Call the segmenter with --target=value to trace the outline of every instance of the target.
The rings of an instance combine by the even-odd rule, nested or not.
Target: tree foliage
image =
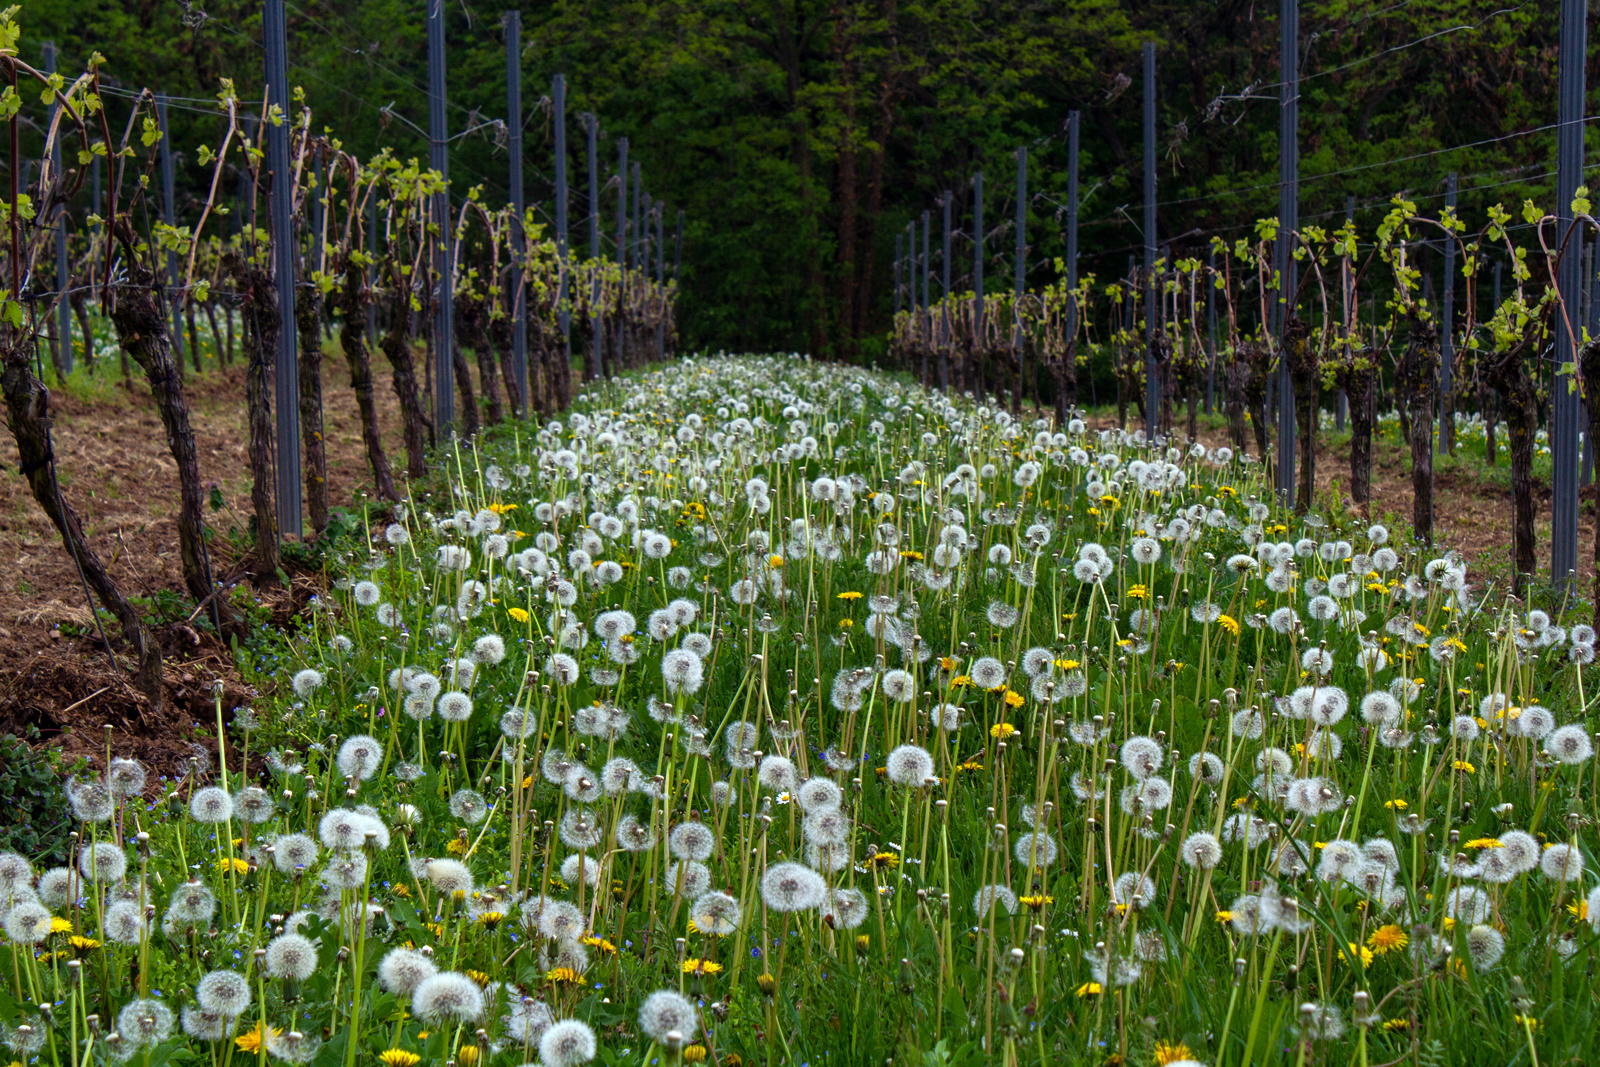
[[[985,171],[991,285],[1010,284],[1015,148],[1029,146],[1029,281],[1047,282],[1064,245],[1067,112],[1082,112],[1083,270],[1114,278],[1140,238],[1142,41],[1158,41],[1159,236],[1179,254],[1200,255],[1215,232],[1232,242],[1276,205],[1278,58],[1276,5],[1233,0],[1121,4],[1108,0],[562,0],[523,11],[528,196],[552,216],[551,112],[539,102],[555,72],[568,76],[574,244],[586,249],[588,201],[579,112],[600,116],[602,183],[615,165],[616,137],[626,136],[653,195],[685,211],[683,330],[687,344],[805,348],[837,356],[875,357],[891,322],[894,236],[929,209],[939,249],[937,196],[955,195],[954,290],[971,287],[971,174]],[[1554,154],[1555,21],[1543,7],[1460,0],[1399,4],[1306,0],[1301,11],[1302,220],[1338,227],[1351,194],[1369,231],[1398,191],[1419,202],[1441,197],[1446,172],[1461,173],[1461,217],[1475,221],[1489,203],[1549,198]],[[363,157],[388,144],[401,156],[426,154],[426,8],[419,0],[289,4],[291,79],[303,87],[314,113]],[[260,91],[260,4],[222,0],[205,7],[106,0],[43,0],[28,6],[26,52],[53,38],[70,65],[94,48],[113,52],[119,84],[202,100],[232,77],[244,99]],[[503,3],[448,4],[450,129],[471,132],[453,143],[452,179],[458,195],[479,182],[503,196],[506,159],[492,122],[504,113]],[[217,141],[218,118],[177,108],[173,118],[185,189],[201,195],[200,147]],[[601,233],[615,235],[614,191],[601,196]],[[127,113],[127,100],[110,100],[113,116]]]

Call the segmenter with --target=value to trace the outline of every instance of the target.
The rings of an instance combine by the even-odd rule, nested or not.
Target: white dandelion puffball
[[[421,1018],[441,1025],[451,1023],[469,1023],[481,1018],[484,1008],[484,1001],[481,989],[469,976],[455,972],[440,972],[422,980],[411,992],[412,1011]]]
[[[298,933],[285,933],[273,939],[267,946],[265,961],[268,974],[273,977],[304,981],[314,973],[318,962],[318,952],[313,942]]]
[[[336,761],[340,774],[347,778],[364,781],[373,777],[381,767],[383,755],[383,745],[370,735],[357,735],[349,738],[341,745]]]
[[[684,1042],[693,1040],[699,1031],[698,1013],[693,1003],[687,998],[674,990],[659,990],[647,996],[641,1006],[638,1015],[640,1030],[654,1041],[661,1041],[674,1030]]]
[[[597,1041],[593,1030],[583,1022],[569,1019],[556,1022],[545,1030],[539,1042],[539,1062],[545,1067],[578,1067],[593,1060],[597,1052]]]
[[[769,909],[781,912],[795,912],[813,909],[822,905],[827,886],[820,874],[796,862],[781,862],[769,866],[759,883],[763,899]]]
[[[923,786],[934,774],[935,766],[933,756],[926,750],[917,745],[907,744],[898,747],[891,752],[886,761],[887,777],[895,784],[914,788]]]

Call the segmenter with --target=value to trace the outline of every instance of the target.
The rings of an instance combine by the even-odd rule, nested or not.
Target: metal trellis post
[[[554,112],[554,126],[553,137],[557,250],[560,263],[559,288],[559,322],[563,336],[563,358],[570,360],[570,335],[571,313],[569,294],[570,253],[568,167],[565,126],[566,96],[564,75],[558,74],[553,78],[552,93]]]
[[[601,374],[603,324],[603,310],[600,305],[600,278],[598,267],[600,252],[597,139],[598,135],[598,120],[593,114],[584,114],[587,139],[588,200],[589,237],[591,269],[591,284],[590,305],[592,336],[592,368],[595,374]]]
[[[1451,235],[1445,235],[1444,242],[1442,293],[1442,308],[1440,334],[1439,407],[1439,433],[1437,448],[1439,455],[1453,451],[1453,419],[1450,415],[1454,352],[1453,346],[1455,274],[1455,243]],[[1457,196],[1457,175],[1452,173],[1447,176],[1446,189],[1446,210],[1454,214]]]
[[[631,267],[636,270],[641,267],[642,254],[644,250],[644,236],[643,215],[641,207],[642,185],[642,171],[640,162],[636,158],[632,164],[632,185],[631,220],[629,233],[630,255]]]
[[[1208,365],[1205,400],[1205,411],[1209,416],[1214,410],[1216,365],[1217,357],[1215,296],[1216,288],[1214,283],[1216,252],[1214,245],[1208,256],[1208,268],[1206,285],[1207,299],[1208,347]]]
[[[1080,157],[1080,113],[1072,110],[1068,117],[1068,162],[1066,260],[1068,295],[1066,326],[1068,343],[1064,358],[1076,359],[1076,349],[1072,341],[1076,337],[1078,325],[1078,307],[1076,293],[1078,282],[1079,179]],[[1058,412],[1062,408],[1058,399]]]
[[[974,198],[973,214],[974,270],[974,327],[977,344],[981,347],[984,327],[984,266],[983,175],[980,169],[973,178]]]
[[[665,360],[665,316],[664,265],[664,205],[658,205],[655,215],[656,231],[656,282],[663,301],[662,316],[658,319],[657,338],[658,359]]]
[[[512,262],[507,278],[510,303],[513,366],[518,409],[527,415],[529,394],[526,339],[526,299],[524,291],[522,262],[525,244],[523,228],[525,216],[520,61],[520,11],[507,11],[505,32],[508,151],[508,181],[513,216],[510,227]],[[561,108],[561,76],[556,75],[554,94],[558,116]],[[558,178],[565,176],[558,156],[557,170]],[[562,272],[560,283],[564,287],[566,275]]]
[[[1346,260],[1341,262],[1341,297],[1345,324],[1353,324],[1351,310],[1354,294],[1354,281],[1350,263]],[[1337,395],[1336,408],[1336,429],[1343,431],[1348,409],[1348,396],[1344,389],[1340,388]],[[1355,197],[1348,194],[1346,206],[1346,221],[1353,225],[1355,209]],[[1352,356],[1351,342],[1348,333],[1345,339],[1345,357],[1347,364]]]
[[[434,341],[435,373],[435,421],[440,440],[447,440],[454,420],[453,341],[453,231],[449,191],[444,20],[444,0],[428,0],[428,54],[430,166],[442,179],[441,189],[433,196],[433,222],[437,228],[433,253],[433,268],[436,275]]]
[[[1279,286],[1274,315],[1278,347],[1277,400],[1278,454],[1276,468],[1276,488],[1285,507],[1295,505],[1295,413],[1293,383],[1284,341],[1296,284],[1296,262],[1293,256],[1294,233],[1298,226],[1298,0],[1280,0],[1280,59],[1282,75],[1280,89],[1280,200],[1277,237],[1274,247],[1275,269]]]
[[[1154,356],[1156,229],[1156,154],[1155,139],[1156,117],[1156,51],[1154,42],[1146,42],[1143,53],[1144,109],[1144,167],[1143,184],[1144,206],[1144,325],[1146,430],[1147,440],[1153,444],[1160,427],[1161,386],[1157,376]]]
[[[618,171],[617,232],[615,248],[615,256],[620,269],[618,300],[619,317],[616,326],[616,341],[612,354],[612,370],[615,374],[620,368],[616,365],[621,353],[622,329],[621,312],[625,302],[628,261],[627,248],[629,173],[627,164],[628,138],[618,139]]]
[[[1566,245],[1558,266],[1557,283],[1564,307],[1575,310],[1583,284],[1581,273],[1582,231],[1578,230],[1567,237],[1567,229],[1572,223],[1572,203],[1579,185],[1583,184],[1587,0],[1561,0],[1560,15],[1556,213],[1561,222],[1557,235]],[[1558,369],[1575,363],[1574,337],[1562,323],[1556,326],[1557,371],[1552,401],[1552,508],[1551,575],[1558,588],[1568,589],[1577,565],[1578,487],[1578,447],[1582,403],[1571,374]]]
[[[300,536],[302,527],[301,441],[299,419],[298,354],[295,321],[295,256],[292,210],[293,189],[289,147],[290,127],[284,0],[266,0],[264,9],[265,83],[267,102],[273,118],[266,123],[267,166],[272,176],[269,204],[272,234],[272,265],[280,319],[274,365],[276,500],[279,536]]]
[[[1022,345],[1021,307],[1026,275],[1026,221],[1027,147],[1017,149],[1015,238],[1012,317],[1013,345],[1020,362]]]
[[[900,314],[902,301],[901,283],[902,271],[902,248],[905,236],[897,233],[893,263],[894,269],[895,318]]]
[[[942,197],[943,225],[942,248],[942,314],[941,318],[942,332],[940,348],[939,370],[941,391],[949,392],[949,343],[952,336],[952,327],[950,319],[951,257],[951,217],[953,198],[951,191],[945,190]]]

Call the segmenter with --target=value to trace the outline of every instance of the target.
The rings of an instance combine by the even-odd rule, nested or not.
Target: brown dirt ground
[[[250,694],[225,647],[207,632],[177,621],[158,630],[167,681],[167,707],[154,716],[124,670],[113,669],[97,638],[72,636],[93,624],[74,562],[18,472],[15,443],[7,433],[0,440],[0,732],[36,726],[44,743],[73,756],[105,752],[105,725],[114,727],[113,754],[138,755],[158,773],[171,773],[190,752],[194,725],[214,721],[213,682],[224,683],[224,709],[247,702]],[[146,384],[136,371],[131,384],[101,385],[90,394],[53,393],[55,450],[64,493],[82,515],[93,546],[129,596],[152,596],[159,590],[183,590],[176,532],[178,481],[163,429]],[[186,380],[203,481],[220,488],[228,507],[206,517],[221,534],[246,526],[250,512],[246,414],[242,367],[218,369],[208,363],[204,373]],[[330,500],[335,508],[371,495],[371,484],[354,396],[342,356],[328,356],[324,369],[324,400]],[[377,399],[381,435],[391,458],[403,454],[398,407],[379,359]],[[259,590],[257,595],[283,617],[310,594],[317,576],[296,576],[289,590]],[[225,578],[238,570],[224,537],[213,544],[213,572]]]

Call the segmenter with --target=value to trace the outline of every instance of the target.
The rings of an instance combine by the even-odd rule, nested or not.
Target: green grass
[[[523,1064],[539,1058],[527,1024],[549,1016],[593,1027],[600,1063],[1027,1064],[1312,1064],[1585,1062],[1594,1047],[1593,928],[1577,915],[1594,878],[1525,871],[1499,883],[1475,866],[1514,830],[1591,858],[1596,762],[1559,763],[1520,729],[1543,718],[1587,730],[1593,684],[1568,657],[1572,638],[1483,595],[1458,561],[1432,555],[1334,512],[1305,528],[1269,505],[1258,467],[1191,455],[1142,485],[1130,465],[1156,458],[1127,439],[1034,441],[1040,430],[850,368],[748,358],[688,361],[589,389],[559,426],[506,426],[443,453],[436,477],[395,517],[368,512],[374,547],[342,545],[329,564],[346,576],[291,637],[251,643],[261,701],[231,723],[202,768],[80,832],[124,846],[129,881],[91,884],[51,910],[100,946],[74,949],[64,931],[14,955],[0,1018],[13,1026],[48,1000],[54,1019],[40,1062],[84,1064],[73,1043],[141,997],[179,1010],[216,968],[245,976],[253,1002],[211,1034],[274,1028],[269,1061],[364,1064],[395,1048],[434,1062]],[[413,1001],[379,962],[410,945],[481,992],[483,1009],[441,1015],[433,986]],[[136,1056],[242,1064],[260,1053],[172,1028]],[[288,981],[255,954],[295,928],[315,942],[312,973]],[[102,917],[129,894],[153,906],[156,922],[116,943]],[[1240,561],[1256,537],[1310,545],[1279,573]],[[231,822],[200,823],[189,812],[209,782],[235,794]],[[671,1040],[644,1000],[664,989],[688,998]],[[738,901],[734,928],[712,937],[710,888]],[[677,852],[704,859],[684,894],[668,872]],[[290,832],[329,838],[296,872]],[[1314,581],[1351,586],[1326,622]],[[798,810],[830,793],[837,787],[842,821]],[[810,865],[791,889],[775,884],[788,860]],[[784,910],[820,882],[824,903]],[[184,900],[214,897],[202,919]]]

